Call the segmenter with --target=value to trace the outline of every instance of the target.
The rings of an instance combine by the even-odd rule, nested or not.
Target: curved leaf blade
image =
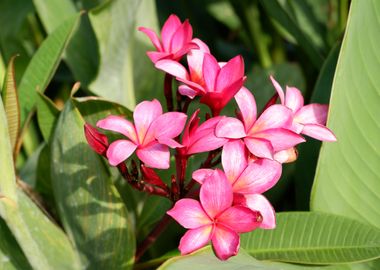
[[[347,28],[338,62],[332,90],[328,125],[335,133],[338,139],[338,143],[329,143],[323,144],[320,155],[312,193],[311,204],[311,209],[343,215],[367,222],[380,228],[380,172],[378,168],[380,157],[380,125],[378,119],[380,112],[380,78],[378,74],[380,63],[380,53],[376,45],[380,43],[379,27],[380,29],[380,2],[375,0],[361,1],[352,1]]]
[[[306,264],[338,264],[369,260],[380,257],[380,230],[373,226],[344,217],[325,213],[311,212],[291,212],[277,214],[277,227],[273,230],[258,230],[241,236],[241,246],[256,258],[266,260],[275,260]]]

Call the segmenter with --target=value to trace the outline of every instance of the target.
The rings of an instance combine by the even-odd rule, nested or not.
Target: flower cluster
[[[156,49],[147,53],[157,69],[164,71],[169,79],[174,78],[179,82],[176,112],[172,107],[172,97],[171,80],[165,84],[165,95],[170,112],[163,113],[162,107],[158,100],[144,101],[137,105],[133,114],[134,124],[120,116],[111,115],[97,122],[97,127],[123,134],[127,139],[120,139],[108,144],[108,138],[86,123],[85,133],[90,146],[98,153],[106,157],[112,166],[117,166],[124,177],[137,189],[169,198],[176,204],[166,213],[188,230],[182,238],[179,247],[182,254],[188,254],[211,242],[217,257],[223,261],[238,253],[240,239],[239,234],[252,231],[257,228],[272,229],[276,226],[275,211],[263,194],[277,183],[282,173],[282,163],[293,162],[297,157],[296,146],[306,140],[302,134],[324,141],[336,141],[335,135],[325,126],[329,106],[318,104],[305,105],[301,92],[293,87],[287,87],[285,93],[275,78],[269,77],[278,95],[270,100],[262,113],[258,115],[254,96],[244,85],[245,79],[243,57],[237,56],[226,62],[217,61],[206,44],[200,40],[192,37],[192,28],[188,21],[182,23],[177,16],[171,15],[165,23],[161,32],[161,39],[152,30],[142,27],[138,29],[149,37]],[[193,178],[186,182],[187,159],[192,155],[209,151],[207,159],[202,163],[201,168],[191,173]],[[153,169],[168,169],[170,165],[170,148],[175,149],[176,175],[171,178],[170,185],[159,177]],[[200,123],[200,109],[196,109],[187,121],[188,103],[198,100],[210,108],[212,116],[208,115],[203,123]],[[221,110],[234,98],[238,107],[237,117],[221,116]],[[131,173],[124,162],[135,152],[140,162],[139,168],[133,160]],[[184,55],[188,59],[185,66],[179,62]],[[222,169],[214,168],[221,161]]]

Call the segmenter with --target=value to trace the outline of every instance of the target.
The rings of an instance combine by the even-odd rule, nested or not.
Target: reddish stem
[[[172,111],[174,110],[173,103],[172,85],[172,82],[173,76],[167,73],[165,74],[164,83],[164,93],[166,100],[167,105],[167,109],[168,111]]]

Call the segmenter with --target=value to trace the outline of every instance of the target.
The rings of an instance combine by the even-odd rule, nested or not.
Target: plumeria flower
[[[200,189],[200,202],[193,199],[182,199],[176,202],[173,208],[166,213],[174,218],[177,222],[187,229],[189,229],[181,239],[179,249],[182,255],[190,253],[204,246],[211,240],[216,255],[219,259],[224,260],[237,254],[240,244],[240,238],[239,233],[249,232],[257,228],[260,224],[262,218],[259,212],[255,212],[244,206],[233,206],[233,195],[231,185],[226,178],[223,172],[219,170],[215,170],[204,182]]]
[[[257,113],[256,104],[253,94],[246,88],[244,87],[234,96],[240,110],[242,121],[236,118],[226,117],[220,121],[216,127],[215,133],[217,137],[223,137],[231,140],[243,138],[245,144],[251,153],[256,157],[273,159],[274,153],[291,148],[300,143],[305,142],[304,138],[289,129],[292,123],[292,111],[286,107],[278,104],[270,106],[257,119]]]
[[[332,131],[325,126],[326,124],[328,109],[328,105],[320,104],[311,104],[304,106],[304,100],[301,91],[294,87],[286,87],[286,93],[284,93],[283,89],[275,79],[271,75],[270,78],[279,96],[282,105],[286,106],[292,111],[293,115],[293,120],[291,128],[294,132],[303,134],[322,141],[336,141],[336,138]]]
[[[111,165],[116,166],[128,158],[136,150],[137,157],[148,166],[153,168],[164,169],[169,168],[169,162],[170,156],[169,147],[174,148],[182,146],[173,139],[181,133],[185,125],[187,116],[183,113],[175,112],[162,113],[162,108],[160,103],[155,99],[152,101],[143,101],[137,105],[133,114],[134,124],[127,120],[121,117],[112,115],[97,122],[98,127],[120,133],[127,137],[129,140],[123,139],[114,141],[108,148],[106,155]]]
[[[155,47],[157,51],[151,51],[147,52],[148,57],[150,58],[153,63],[155,63],[161,59],[171,59],[177,61],[191,49],[193,48],[197,48],[197,46],[192,40],[192,35],[193,33],[192,28],[187,19],[182,23],[176,15],[171,14],[165,23],[161,31],[161,41],[153,30],[143,27],[137,28],[148,36]]]
[[[267,159],[258,159],[253,162],[249,162],[248,155],[244,143],[240,140],[236,140],[227,143],[224,145],[222,155],[222,164],[224,173],[220,171],[219,175],[223,173],[231,184],[234,195],[234,204],[242,204],[248,207],[252,210],[260,212],[263,218],[262,222],[259,226],[260,228],[269,229],[275,228],[275,211],[267,199],[261,194],[274,186],[278,181],[281,175],[282,169],[281,164],[275,161]],[[210,169],[199,169],[192,174],[193,179],[202,184],[210,175],[214,173],[214,170]]]
[[[214,117],[209,119],[203,123],[198,127],[200,120],[198,116],[200,111],[199,109],[194,112],[185,128],[184,133],[182,139],[182,148],[177,150],[184,156],[188,156],[193,154],[211,151],[216,149],[224,145],[228,140],[224,138],[220,138],[215,136],[215,128],[218,123],[223,117]]]

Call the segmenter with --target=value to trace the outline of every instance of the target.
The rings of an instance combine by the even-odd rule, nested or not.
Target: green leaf
[[[276,214],[277,224],[276,229],[272,230],[259,230],[241,235],[241,246],[256,258],[266,260],[275,260],[307,264],[329,264],[346,263],[369,260],[380,257],[380,230],[373,226],[344,217],[325,213],[311,212],[290,212]]]
[[[278,2],[278,0],[260,0],[260,2],[264,8],[267,14],[283,27],[295,38],[297,42],[300,46],[305,52],[308,56],[313,66],[318,69],[322,66],[323,62],[323,58],[319,52],[307,36],[303,32],[298,26],[296,22],[292,19]]]
[[[64,227],[77,248],[81,253],[81,258],[84,265],[89,268],[106,269],[130,269],[133,262],[135,243],[132,227],[128,218],[127,210],[111,180],[109,173],[101,157],[89,147],[84,136],[83,128],[85,121],[70,99],[59,118],[52,142],[51,161],[52,184],[60,216]]]
[[[31,60],[22,78],[19,87],[19,98],[21,110],[21,126],[22,128],[27,117],[35,105],[37,97],[37,91],[44,92],[54,73],[57,68],[63,52],[69,41],[70,37],[76,26],[79,19],[80,15],[75,15],[67,20],[56,29],[42,44]]]
[[[3,85],[3,89],[1,93],[5,111],[7,119],[10,142],[11,142],[11,147],[14,152],[20,127],[20,111],[19,107],[17,91],[16,87],[14,69],[14,60],[16,56],[13,56],[9,62],[5,79]]]
[[[324,143],[321,150],[311,198],[311,209],[343,215],[367,222],[380,228],[380,172],[378,168],[380,157],[380,142],[379,138],[380,130],[378,118],[380,114],[380,78],[377,73],[380,65],[380,53],[376,46],[380,41],[378,30],[380,26],[380,2],[375,0],[367,1],[356,1],[352,1],[347,28],[339,58],[333,84],[328,123],[328,127],[336,134],[338,141],[334,143]]]
[[[146,99],[153,96],[157,96],[157,92],[153,92],[157,86],[157,79],[160,73],[155,70],[152,64],[146,55],[146,51],[153,48],[149,40],[143,33],[137,31],[137,26],[143,26],[157,30],[157,20],[155,12],[155,2],[152,0],[116,0],[114,1],[109,1],[100,7],[90,11],[89,15],[91,23],[94,29],[99,46],[100,60],[100,65],[97,77],[89,86],[90,90],[95,93],[106,98],[124,105],[129,109],[133,109],[136,104],[136,99]]]
[[[45,142],[49,142],[50,137],[54,128],[56,121],[58,118],[59,114],[59,110],[51,100],[43,94],[39,92],[36,93],[38,93],[37,102],[37,116],[38,124],[44,140]]]

